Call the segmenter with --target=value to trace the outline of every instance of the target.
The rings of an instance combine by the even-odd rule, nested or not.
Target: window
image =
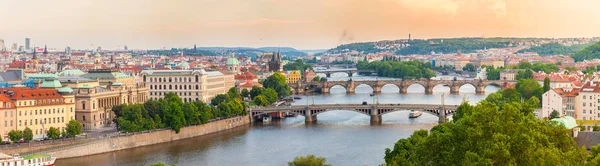
[[[583,95],[583,99],[586,99],[586,97],[587,96]]]
[[[86,118],[85,115],[82,116],[84,122],[85,120],[86,122]]]
[[[144,74],[143,78],[143,82],[146,82],[146,76]]]
[[[584,108],[586,105],[586,103],[584,101],[583,104]]]
[[[82,109],[86,109],[86,104],[84,100],[82,103]]]
[[[583,120],[586,120],[586,117],[583,117]]]
[[[199,76],[197,75],[195,75],[195,81],[198,82],[199,82]]]
[[[584,115],[586,112],[586,110],[584,108],[583,111]]]

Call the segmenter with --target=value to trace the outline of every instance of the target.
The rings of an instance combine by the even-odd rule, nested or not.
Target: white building
[[[206,102],[208,102],[217,95],[225,93],[231,88],[235,86],[234,74],[224,74],[218,71],[207,71],[203,70],[145,70],[141,73],[143,82],[150,86],[150,99],[156,99],[163,98],[166,93],[171,92],[176,94],[185,102],[189,102],[199,100]]]

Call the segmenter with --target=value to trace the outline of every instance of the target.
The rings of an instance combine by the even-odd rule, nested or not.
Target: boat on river
[[[20,156],[17,154],[12,156],[4,154],[5,153],[0,153],[0,165],[5,166],[54,166],[54,162],[56,161],[56,157],[46,154],[33,154],[24,156]]]
[[[409,114],[409,118],[416,118],[422,115],[422,112],[421,111],[417,111],[411,110],[411,112]]]

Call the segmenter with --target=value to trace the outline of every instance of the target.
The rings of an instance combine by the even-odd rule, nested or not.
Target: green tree
[[[518,71],[516,76],[515,77],[516,80],[525,79],[533,79],[534,75],[533,77],[533,72],[531,70],[527,69],[523,70],[520,70]]]
[[[236,87],[231,87],[233,88],[230,88],[227,94],[229,97],[229,98],[233,99],[237,98],[241,98],[241,96]]]
[[[80,134],[81,134],[82,128],[82,127],[81,123],[75,120],[70,120],[67,125],[66,127],[66,131],[67,137],[74,137]]]
[[[579,70],[575,67],[571,66],[566,66],[568,67],[563,68],[569,72],[574,72]]]
[[[241,93],[241,96],[244,97],[249,97],[250,93],[251,92],[247,89],[243,89]]]
[[[557,110],[553,110],[549,116],[550,119],[560,118],[560,114]]]
[[[594,44],[586,47],[583,49],[571,55],[572,58],[577,62],[581,61],[586,60],[598,59],[600,56],[600,42],[598,42]]]
[[[544,93],[550,90],[551,89],[550,84],[550,80],[547,76],[544,80],[543,85],[543,91]]]
[[[280,73],[276,72],[265,80],[263,84],[264,88],[270,88],[276,91],[280,98],[281,97],[285,97],[290,95],[291,91],[291,90],[287,83],[285,76],[284,76]]]
[[[464,71],[475,72],[476,70],[475,64],[474,66],[472,63],[467,63],[463,68],[462,70]]]
[[[33,140],[33,133],[31,129],[27,127],[22,131],[23,133],[22,132],[23,136],[23,139],[27,141],[29,141]]]
[[[48,138],[54,139],[58,139],[60,136],[60,132],[57,128],[51,127],[48,130],[47,137],[48,135]]]
[[[301,156],[295,157],[293,161],[289,162],[288,161],[288,166],[331,166],[331,164],[326,164],[326,159],[323,157],[318,157],[311,154],[310,154],[306,156]]]
[[[260,106],[268,106],[270,104],[266,97],[263,95],[260,95],[256,96],[253,100],[254,104]]]
[[[157,162],[159,163],[152,164],[149,166],[167,166],[163,163],[161,162]],[[172,164],[171,166],[178,166],[176,164]]]
[[[516,89],[523,97],[523,99],[528,99],[532,97],[533,96],[537,96],[535,97],[541,98],[542,92],[543,90],[539,83],[535,80],[533,79],[522,79],[518,81],[516,85]]]
[[[14,143],[18,142],[22,139],[23,135],[21,130],[11,130],[8,134],[9,140]]]
[[[600,126],[598,126],[597,124],[592,127],[593,131],[600,131]]]
[[[262,93],[264,90],[264,88],[256,86],[253,86],[251,90],[250,91],[250,97],[253,98],[261,94],[262,94]]]
[[[261,94],[262,95],[264,95],[270,104],[273,103],[275,103],[278,99],[278,93],[274,90],[270,88],[266,88]]]
[[[456,113],[453,114],[452,118],[454,122],[456,122],[462,118],[463,116],[471,114],[473,110],[473,106],[472,106],[467,102],[462,102],[457,109]]]
[[[522,63],[521,61],[518,65],[518,68],[521,69],[531,69],[533,66],[530,62],[524,61]]]
[[[216,96],[211,100],[211,105],[212,105],[216,106],[225,101],[227,101],[231,99],[229,95],[225,94],[220,94]]]
[[[503,70],[500,68],[495,68],[492,66],[488,67],[486,67],[486,79],[489,80],[500,80],[500,72]]]

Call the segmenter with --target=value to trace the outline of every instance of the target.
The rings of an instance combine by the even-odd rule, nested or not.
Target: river
[[[382,164],[385,148],[393,148],[395,142],[402,138],[409,137],[415,130],[424,129],[429,129],[437,123],[437,117],[427,114],[415,119],[408,119],[408,111],[393,112],[382,116],[382,125],[370,125],[369,117],[359,113],[348,111],[330,111],[318,115],[318,122],[314,124],[304,124],[304,117],[300,116],[267,123],[255,123],[251,125],[213,134],[178,141],[89,156],[67,159],[60,159],[56,162],[56,166],[71,165],[111,165],[128,166],[147,165],[159,162],[181,166],[232,166],[253,165],[278,166],[285,165],[296,156],[311,154],[326,157],[328,163],[335,165],[359,166],[364,165],[372,166]],[[303,96],[293,104],[300,105],[307,104],[360,103],[364,101],[384,103],[417,103],[422,104],[441,103],[441,94],[446,94],[444,98],[445,104],[459,104],[465,99],[472,103],[476,103],[486,97],[489,93],[497,91],[496,87],[487,87],[485,95],[476,95],[474,86],[462,86],[458,95],[449,95],[449,87],[439,86],[435,87],[432,95],[423,95],[424,87],[417,85],[409,87],[408,94],[400,94],[398,88],[394,86],[384,86],[381,94],[371,97],[372,88],[362,85],[357,87],[354,94],[346,94],[343,87],[333,87],[330,94],[323,94],[311,96]]]

